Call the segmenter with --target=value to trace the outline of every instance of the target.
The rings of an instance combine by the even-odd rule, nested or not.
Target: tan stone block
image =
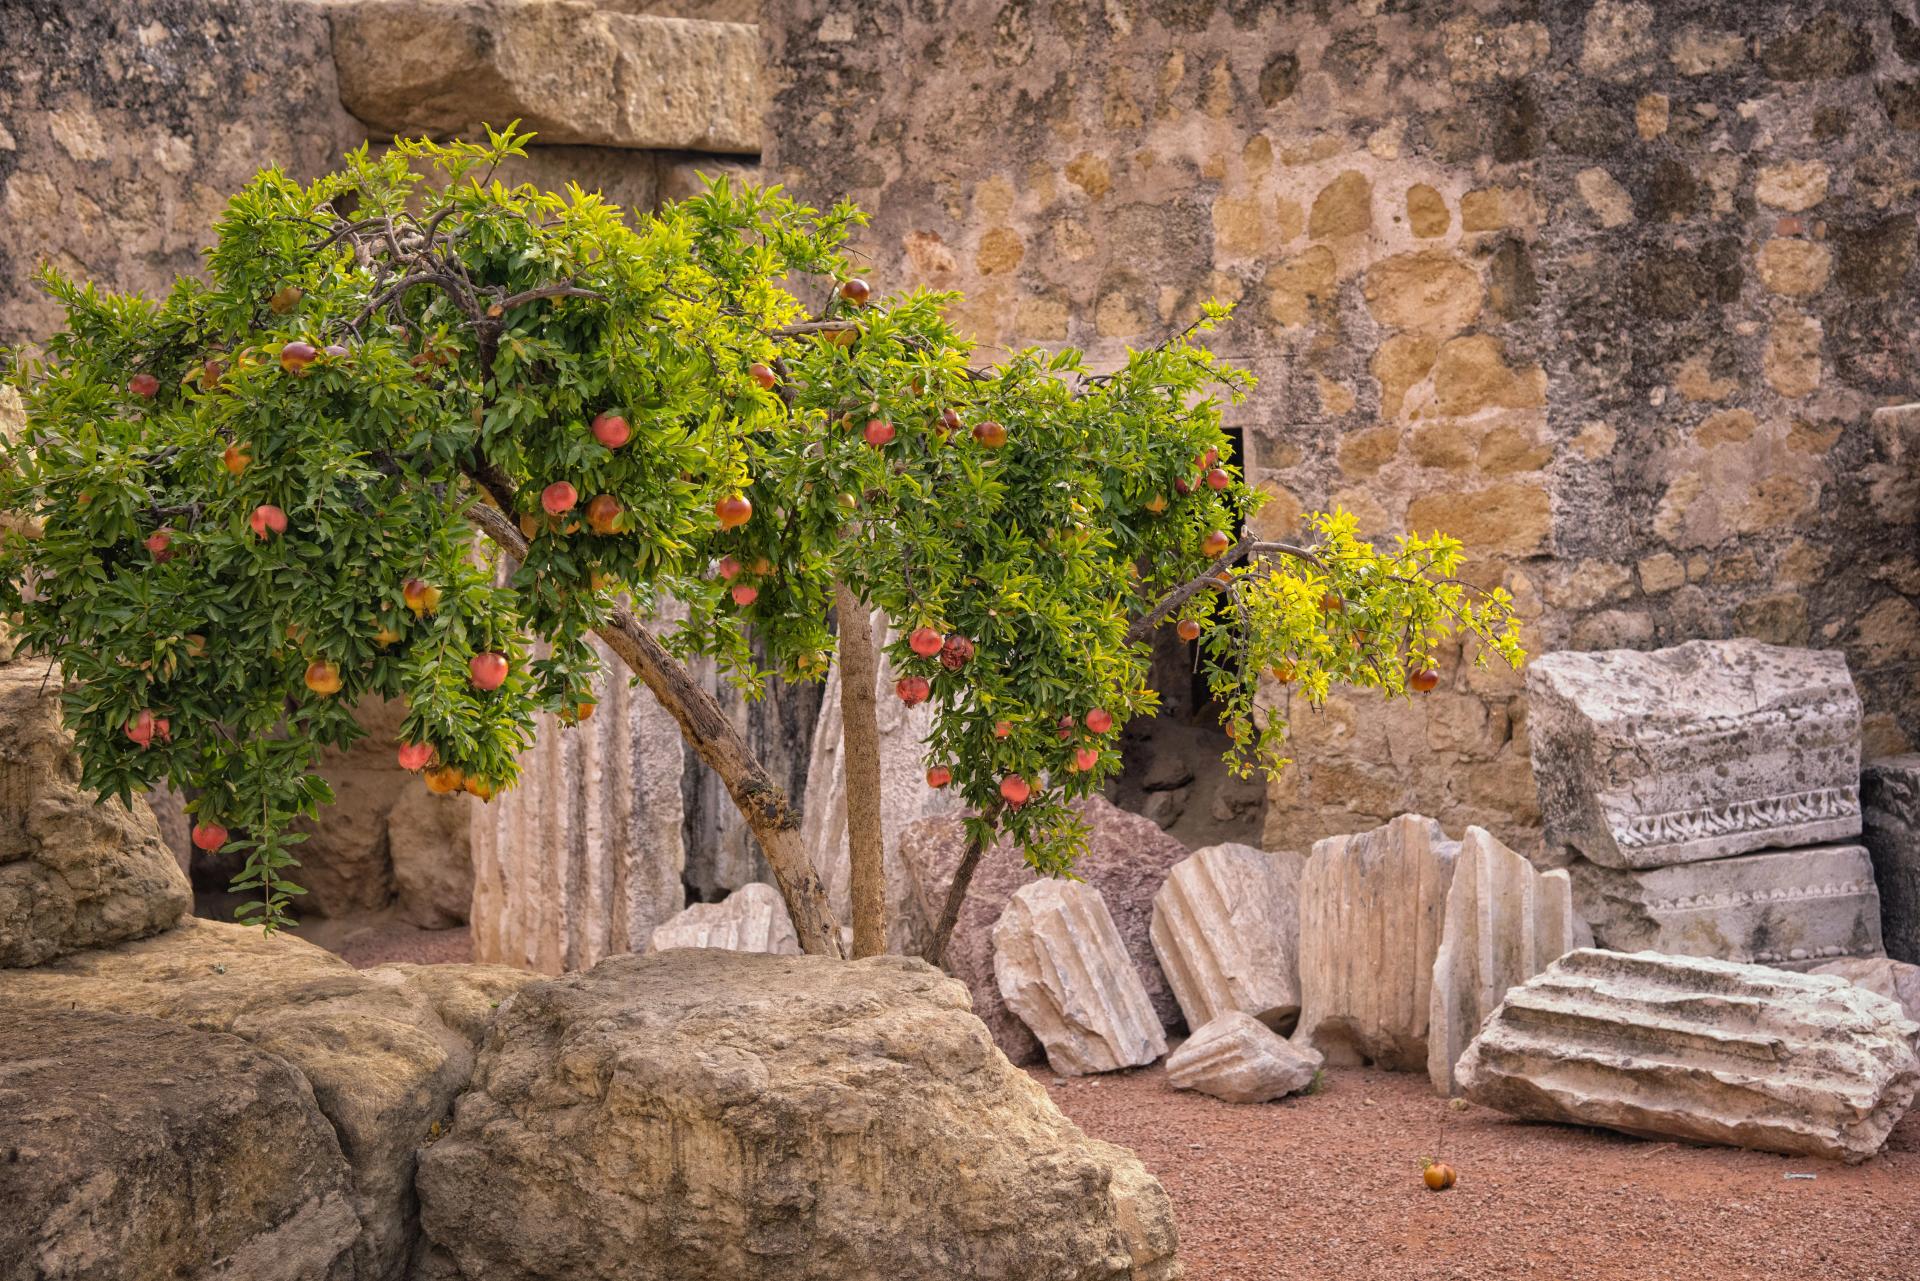
[[[979,182],[974,188],[973,199],[975,216],[981,220],[995,223],[1005,221],[1012,212],[1016,197],[1015,189],[1006,178],[997,175]]]
[[[976,268],[982,275],[1005,274],[1017,269],[1025,254],[1025,245],[1019,234],[1009,227],[1002,226],[989,229],[982,236],[976,256]]]
[[[1274,207],[1274,215],[1280,241],[1284,243],[1298,238],[1305,231],[1305,212],[1298,201],[1285,197],[1281,197],[1276,200]]]
[[[1810,296],[1825,287],[1830,276],[1831,254],[1825,245],[1815,241],[1793,238],[1776,238],[1765,242],[1756,257],[1756,268],[1765,286],[1774,293],[1795,297]]]
[[[1467,232],[1482,232],[1529,225],[1533,219],[1533,205],[1530,195],[1522,189],[1493,187],[1469,191],[1461,199],[1461,215],[1462,229]]]
[[[1501,475],[1536,470],[1546,466],[1552,459],[1552,449],[1539,440],[1532,427],[1511,423],[1495,425],[1482,439],[1477,458],[1477,466],[1484,474]]]
[[[1077,218],[1063,217],[1055,221],[1052,228],[1055,245],[1062,257],[1071,262],[1085,262],[1093,257],[1099,246],[1086,223]]]
[[[1110,164],[1107,157],[1082,152],[1066,165],[1065,172],[1067,179],[1082,190],[1090,199],[1098,200],[1107,194],[1112,188]]]
[[[1844,427],[1840,423],[1817,424],[1804,419],[1795,419],[1789,429],[1785,444],[1788,449],[1796,453],[1812,455],[1824,454],[1838,442],[1844,433]]]
[[[1472,17],[1464,17],[1448,22],[1443,30],[1442,45],[1447,60],[1449,77],[1456,82],[1466,84],[1486,83],[1523,76],[1531,72],[1544,61],[1551,49],[1551,37],[1546,26],[1538,22],[1523,22],[1494,26]]]
[[[1332,494],[1332,506],[1352,513],[1357,519],[1359,530],[1363,536],[1384,536],[1394,523],[1372,490],[1362,487],[1347,487]]]
[[[1782,555],[1775,576],[1777,581],[1787,585],[1804,586],[1817,582],[1825,571],[1829,561],[1829,554],[1826,549],[1797,539]]]
[[[1805,597],[1798,593],[1776,593],[1741,602],[1735,611],[1735,630],[1737,635],[1750,637],[1772,644],[1790,646],[1804,645],[1808,637],[1808,611]]]
[[[1273,320],[1282,325],[1298,325],[1307,323],[1311,301],[1330,299],[1336,290],[1336,260],[1332,252],[1324,246],[1313,246],[1269,272],[1265,284],[1267,312]]]
[[[1340,416],[1352,410],[1357,402],[1354,393],[1344,385],[1320,375],[1315,375],[1316,389],[1323,413],[1332,417]]]
[[[1639,562],[1637,567],[1642,590],[1650,594],[1662,593],[1680,586],[1685,582],[1684,568],[1678,558],[1669,553],[1662,552],[1646,558]]]
[[[930,231],[912,231],[903,236],[902,244],[910,269],[921,278],[945,276],[958,270],[958,263],[951,249],[938,234]]]
[[[1473,464],[1478,444],[1472,432],[1454,419],[1424,421],[1415,426],[1408,438],[1409,452],[1421,466],[1453,471],[1462,470]]]
[[[1657,47],[1654,9],[1649,4],[1619,0],[1598,0],[1586,14],[1581,40],[1580,69],[1590,75],[1621,79],[1630,78]]]
[[[1406,524],[1409,531],[1425,534],[1438,530],[1461,540],[1470,558],[1483,558],[1491,554],[1526,556],[1545,552],[1552,525],[1551,501],[1547,490],[1540,484],[1506,481],[1472,492],[1452,491],[1416,497],[1409,505]]]
[[[1215,200],[1211,210],[1216,255],[1243,257],[1258,254],[1265,245],[1267,226],[1264,205],[1258,195],[1238,198],[1221,197]]]
[[[1717,585],[1736,584],[1752,581],[1758,575],[1758,562],[1752,551],[1742,549],[1720,558],[1714,564],[1712,579]]]
[[[1243,147],[1241,157],[1242,165],[1250,178],[1258,179],[1271,171],[1274,163],[1274,154],[1271,140],[1264,134],[1255,134]]]
[[[1613,228],[1623,226],[1633,221],[1635,213],[1632,196],[1606,169],[1595,166],[1580,171],[1575,178],[1576,187],[1585,203],[1604,228]]]
[[[1682,75],[1697,76],[1730,70],[1740,65],[1747,57],[1746,37],[1736,32],[1713,31],[1689,25],[1676,34],[1670,46],[1669,59]]]
[[[1102,112],[1105,125],[1111,131],[1137,130],[1143,126],[1142,111],[1130,85],[1127,70],[1121,65],[1110,65],[1106,76]]]
[[[1474,695],[1438,690],[1421,698],[1418,705],[1426,715],[1425,736],[1429,749],[1469,756],[1485,756],[1498,747],[1489,734],[1489,710],[1485,701]]]
[[[1539,366],[1516,370],[1505,364],[1503,343],[1491,335],[1477,334],[1454,339],[1441,346],[1433,374],[1438,409],[1445,414],[1468,414],[1484,408],[1531,408],[1545,405],[1546,375]]]
[[[1399,432],[1391,426],[1381,426],[1347,436],[1341,443],[1338,450],[1338,460],[1342,474],[1351,479],[1367,479],[1398,454]]]
[[[1705,448],[1722,444],[1745,442],[1753,436],[1757,426],[1755,416],[1747,409],[1733,408],[1711,414],[1696,427],[1694,433],[1694,441]]]
[[[1720,539],[1717,525],[1710,525],[1707,518],[1717,516],[1711,506],[1697,515],[1695,509],[1706,490],[1706,480],[1699,471],[1686,471],[1673,478],[1656,509],[1653,525],[1655,533],[1666,542],[1683,542],[1694,545],[1710,545]]]
[[[1676,371],[1674,386],[1681,395],[1692,401],[1718,401],[1724,399],[1739,388],[1738,380],[1730,378],[1724,379],[1715,377],[1711,371],[1709,354],[1695,353],[1684,360]]]
[[[1478,317],[1484,300],[1479,272],[1453,255],[1437,250],[1424,250],[1392,256],[1374,264],[1366,273],[1364,292],[1370,311],[1386,326],[1444,336],[1461,331]]]
[[[1067,338],[1070,312],[1067,302],[1060,297],[1049,295],[1024,299],[1018,305],[1014,319],[1021,340],[1036,342],[1063,341]]]
[[[1824,161],[1816,160],[1790,161],[1761,166],[1756,183],[1755,196],[1761,203],[1793,212],[1800,212],[1812,208],[1826,198],[1831,170]]]
[[[1111,290],[1100,297],[1095,311],[1095,325],[1097,336],[1109,338],[1125,338],[1139,335],[1148,328],[1148,319],[1139,307],[1135,295],[1129,290],[1120,288]]]
[[[1300,499],[1290,490],[1276,480],[1262,478],[1255,488],[1268,499],[1249,518],[1248,524],[1261,539],[1281,540],[1290,538],[1299,532],[1304,509]]]
[[[1636,131],[1643,140],[1652,140],[1661,136],[1667,131],[1670,117],[1670,101],[1667,95],[1660,93],[1649,93],[1641,97],[1636,104]]]
[[[1550,573],[1545,594],[1548,601],[1557,608],[1573,610],[1586,610],[1610,600],[1627,596],[1634,576],[1628,566],[1614,562],[1588,558],[1575,563],[1556,565]]]
[[[1602,420],[1585,423],[1571,444],[1584,457],[1591,461],[1610,455],[1617,442],[1617,431]]]
[[[1770,385],[1784,397],[1797,398],[1810,394],[1822,384],[1820,348],[1823,333],[1821,323],[1812,317],[1789,313],[1776,318],[1763,357],[1763,371]]]
[[[1315,238],[1329,238],[1368,232],[1372,225],[1372,186],[1367,177],[1359,171],[1349,170],[1342,173],[1320,191],[1313,203],[1308,226],[1309,234]]]
[[[1406,201],[1410,226],[1416,236],[1426,238],[1444,235],[1451,226],[1451,213],[1444,198],[1438,190],[1427,184],[1416,184],[1408,189]]]
[[[1383,340],[1373,355],[1371,369],[1381,388],[1381,412],[1386,418],[1400,417],[1407,391],[1429,375],[1438,354],[1438,342],[1425,334],[1394,334]]]
[[[1761,479],[1753,488],[1738,514],[1737,525],[1741,532],[1754,533],[1772,530],[1791,525],[1811,515],[1817,506],[1819,490],[1816,483],[1796,477],[1776,474]]]

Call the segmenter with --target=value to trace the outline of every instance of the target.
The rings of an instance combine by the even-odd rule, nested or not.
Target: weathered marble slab
[[[1529,738],[1550,861],[1563,861],[1562,846],[1603,867],[1650,868],[1847,839],[1860,834],[1859,771],[1860,706],[1841,651],[1782,648],[1743,640],[1693,641],[1660,651],[1559,652],[1540,656],[1528,666]]]
[[[652,930],[647,952],[655,953],[676,948],[711,948],[734,951],[790,955],[801,954],[796,932],[780,895],[773,886],[755,882],[741,887],[719,903],[693,904]]]
[[[1192,1090],[1233,1103],[1262,1103],[1309,1088],[1322,1065],[1323,1057],[1310,1047],[1296,1046],[1245,1011],[1229,1010],[1199,1029],[1167,1058],[1167,1082],[1176,1089]]]
[[[1238,843],[1205,847],[1177,864],[1154,897],[1149,933],[1154,952],[1190,1028],[1199,1029],[1228,1011],[1241,1010],[1280,1032],[1290,1031],[1298,1015],[1300,1000],[1297,958],[1299,912],[1297,890],[1306,857],[1298,853],[1266,851]]]

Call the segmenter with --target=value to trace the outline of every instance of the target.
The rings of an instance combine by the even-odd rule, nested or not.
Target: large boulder
[[[1365,833],[1316,841],[1300,882],[1299,966],[1303,1005],[1293,1039],[1318,1050],[1330,1064],[1351,1066],[1366,1061],[1391,1070],[1426,1071],[1433,974],[1459,842],[1448,840],[1437,821],[1410,813]]]
[[[1887,955],[1909,963],[1920,964],[1920,753],[1869,762],[1862,771],[1861,796],[1863,816],[1862,843],[1869,849],[1881,904],[1883,940]]]
[[[427,929],[449,928],[465,923],[471,914],[474,880],[471,846],[471,823],[480,801],[469,794],[436,795],[418,780],[401,792],[387,816],[387,836],[398,915],[403,921]]]
[[[1860,833],[1859,774],[1860,705],[1841,651],[1786,648],[1738,639],[1690,642],[1659,651],[1558,652],[1541,655],[1527,667],[1528,734],[1549,859],[1564,860],[1570,851],[1601,866],[1647,869],[1762,850],[1847,840]]]
[[[401,1275],[418,1225],[413,1190],[415,1152],[447,1117],[454,1097],[466,1084],[473,1059],[467,1040],[444,1024],[421,992],[366,978],[339,958],[281,932],[267,937],[257,929],[190,918],[179,927],[149,939],[71,955],[30,969],[0,970],[0,1007],[108,1011],[156,1018],[194,1029],[230,1034],[292,1065],[305,1077],[321,1112],[333,1126],[351,1174],[351,1201],[363,1227],[353,1255],[358,1277],[383,1281]]]
[[[0,1004],[0,1226],[0,1274],[12,1279],[247,1278],[251,1281],[356,1281],[354,1250],[361,1226],[351,1201],[351,1172],[305,1078],[285,1061],[232,1036],[145,1017]]]
[[[1295,1045],[1243,1010],[1229,1010],[1199,1029],[1166,1059],[1167,1082],[1177,1089],[1189,1089],[1233,1103],[1267,1102],[1310,1087],[1322,1068],[1323,1057],[1312,1048]]]
[[[1090,832],[1085,850],[1072,869],[1075,876],[1100,892],[1164,1029],[1180,1027],[1180,1007],[1154,955],[1150,934],[1153,899],[1170,872],[1191,851],[1148,819],[1120,809],[1099,796],[1075,803]],[[1003,840],[984,854],[966,893],[943,961],[948,971],[968,986],[977,1012],[1007,1056],[1018,1065],[1035,1061],[1042,1055],[1039,1043],[1005,1005],[993,973],[992,930],[1016,890],[1040,878],[1014,844]],[[922,913],[928,921],[938,920],[965,846],[964,826],[956,817],[915,821],[902,831],[900,850]]]
[[[1841,958],[1882,956],[1879,899],[1869,855],[1860,845],[1842,844],[1765,852],[1644,870],[1611,869],[1578,859],[1570,868],[1577,905],[1601,946],[1620,951],[1655,951],[1803,969]]]
[[[993,930],[995,981],[1007,1006],[1043,1044],[1051,1069],[1062,1075],[1082,1075],[1150,1064],[1167,1051],[1164,1031],[1099,892],[1084,883],[1049,878],[1026,885],[1016,892]]]
[[[741,887],[719,903],[691,905],[653,930],[646,950],[651,952],[690,947],[795,955],[802,952],[790,916],[780,894],[773,886],[756,882]]]
[[[1511,992],[1461,1058],[1456,1075],[1467,1098],[1521,1117],[1606,1127],[1644,1136],[1681,1139],[1857,1162],[1875,1154],[1920,1087],[1920,1059],[1912,1042],[1920,1030],[1894,1002],[1837,977],[1809,975],[1709,959],[1580,949]]]
[[[607,960],[591,971],[527,987],[501,1009],[450,1132],[423,1153],[419,1180],[426,1233],[469,1281],[834,1281],[862,1277],[1147,1281],[1178,1276],[1171,1209],[1163,1190],[1128,1151],[1088,1139],[1052,1105],[1043,1088],[997,1053],[961,987],[919,961],[887,956],[857,962],[687,949]]]
[[[1440,944],[1434,963],[1429,1016],[1429,1076],[1439,1093],[1454,1093],[1453,1069],[1458,1057],[1508,991],[1572,949],[1592,944],[1591,934],[1574,910],[1570,879],[1566,870],[1541,871],[1479,827],[1469,827],[1463,838],[1447,897]]]
[[[606,11],[602,6],[555,0],[474,0],[456,5],[430,0],[358,0],[330,6],[342,103],[359,118],[380,130],[445,134],[518,119],[548,144],[567,143],[660,150],[754,153],[760,151],[764,106],[759,35],[755,26]]]
[[[0,663],[0,967],[34,966],[66,953],[148,935],[172,925],[191,909],[190,885],[145,803],[136,798],[132,806],[99,797],[81,787],[81,765],[59,713],[60,673],[44,663]]]
[[[1832,962],[1817,967],[1809,973],[1837,976],[1893,1001],[1900,1006],[1909,1019],[1920,1025],[1920,966],[1886,958],[1857,958]]]
[[[1197,1029],[1230,1010],[1244,1011],[1282,1033],[1292,1030],[1300,1005],[1297,956],[1299,911],[1298,884],[1307,859],[1296,852],[1269,852],[1238,843],[1205,847],[1176,865],[1153,899],[1149,936],[1157,959],[1190,1028]]]
[[[401,987],[424,998],[444,1024],[477,1051],[499,1007],[525,986],[543,980],[540,974],[503,966],[478,963],[443,963],[421,964],[396,962],[359,970],[362,978]]]

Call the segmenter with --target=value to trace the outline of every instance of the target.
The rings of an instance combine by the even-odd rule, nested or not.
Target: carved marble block
[[[1889,957],[1920,965],[1920,755],[1905,755],[1867,763],[1862,774],[1863,842],[1870,854],[1881,902],[1883,940]]]
[[[1296,1046],[1247,1013],[1231,1009],[1199,1029],[1167,1058],[1167,1082],[1176,1089],[1192,1090],[1233,1103],[1261,1103],[1308,1088],[1324,1063],[1321,1055],[1309,1047]]]
[[[1044,1047],[1051,1069],[1062,1075],[1083,1075],[1151,1064],[1167,1051],[1162,1025],[1099,891],[1086,883],[1046,878],[1022,887],[1012,897],[993,929],[995,977],[1007,1007],[1025,1023]]]
[[[1542,872],[1480,827],[1469,827],[1462,841],[1447,898],[1440,946],[1434,962],[1430,1003],[1428,1073],[1440,1094],[1455,1094],[1454,1066],[1465,1047],[1510,990],[1574,948],[1590,945],[1592,936],[1574,910],[1570,875],[1563,869]]]
[[[1297,890],[1306,857],[1295,852],[1269,852],[1238,843],[1205,847],[1177,864],[1153,899],[1150,934],[1153,950],[1190,1028],[1198,1029],[1228,1011],[1241,1010],[1282,1033],[1292,1030],[1301,1003],[1296,955],[1299,917]]]
[[[1331,1065],[1370,1063],[1393,1070],[1427,1070],[1431,988],[1448,890],[1460,845],[1448,840],[1437,821],[1417,815],[1403,815],[1372,831],[1317,841],[1300,880],[1299,972],[1303,1003],[1294,1041],[1319,1050]]]
[[[1920,1030],[1893,1001],[1840,979],[1700,958],[1578,949],[1510,993],[1457,1064],[1458,1081],[1468,1099],[1525,1118],[1607,1127],[1641,1136],[1678,1139],[1857,1162],[1876,1154],[1920,1087],[1920,1063],[1912,1039]]]
[[[719,903],[693,904],[653,930],[647,951],[651,953],[688,947],[789,955],[801,954],[796,933],[782,899],[774,887],[758,882],[744,885]]]
[[[1868,853],[1860,845],[1830,845],[1777,851],[1641,871],[1626,871],[1577,862],[1571,870],[1577,905],[1601,946],[1621,951],[1644,950],[1801,969],[1840,959],[1882,956],[1880,905]]]
[[[1604,867],[1650,868],[1854,838],[1860,831],[1859,772],[1860,705],[1841,652],[1777,647],[1746,639],[1692,642],[1659,651],[1558,652],[1540,656],[1528,666],[1529,737],[1550,861],[1564,861],[1568,850]]]

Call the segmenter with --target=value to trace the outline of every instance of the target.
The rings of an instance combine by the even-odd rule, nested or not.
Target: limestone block
[[[1428,1071],[1435,1088],[1443,1094],[1455,1093],[1454,1066],[1467,1044],[1511,988],[1529,978],[1572,949],[1592,944],[1591,934],[1573,908],[1571,879],[1563,868],[1542,873],[1483,829],[1469,826],[1462,841],[1447,896],[1440,944],[1434,963],[1430,1002]]]
[[[1529,739],[1548,847],[1567,847],[1603,867],[1648,868],[1855,837],[1860,832],[1859,773],[1860,706],[1842,652],[1785,648],[1739,638],[1727,641],[1694,641],[1659,651],[1558,652],[1541,655],[1528,665]]]
[[[931,930],[931,919],[922,915],[899,849],[900,833],[915,820],[958,812],[959,800],[952,789],[933,789],[926,782],[925,740],[934,720],[931,702],[909,708],[894,694],[896,676],[882,649],[876,664],[876,712],[880,741],[880,813],[885,855],[889,951],[916,956],[923,951]],[[802,811],[802,831],[812,863],[821,877],[838,920],[851,921],[851,872],[846,833],[847,781],[843,753],[840,671],[837,663],[828,677],[811,746]],[[880,646],[892,641],[884,613],[874,611],[871,631]]]
[[[1308,1088],[1324,1063],[1321,1054],[1309,1047],[1296,1046],[1251,1015],[1239,1010],[1229,1010],[1203,1026],[1169,1056],[1166,1067],[1169,1084],[1178,1089],[1190,1089],[1232,1103],[1266,1102]]]
[[[60,675],[42,663],[0,664],[0,967],[37,965],[76,949],[102,946],[160,931],[178,921],[192,907],[189,883],[144,801],[136,798],[131,808],[115,800],[103,800],[81,787],[81,765],[59,712]]]
[[[471,921],[474,959],[553,973],[589,967],[607,955],[643,950],[654,929],[685,906],[682,779],[685,747],[678,726],[648,691],[630,685],[625,667],[596,640],[602,663],[595,713],[572,728],[545,714],[536,717],[534,744],[522,758],[520,783],[478,810],[471,821],[474,881]]]
[[[1243,1011],[1281,1033],[1290,1031],[1298,1015],[1300,997],[1297,960],[1299,879],[1307,859],[1296,852],[1268,852],[1246,845],[1226,844],[1203,848],[1175,866],[1153,900],[1149,939],[1190,1029],[1198,1029],[1230,1011]]]
[[[451,928],[469,920],[473,896],[472,821],[482,805],[478,798],[464,793],[437,796],[417,780],[404,790],[387,815],[388,847],[400,919],[427,929]]]
[[[420,990],[364,978],[342,959],[282,932],[268,936],[253,928],[189,918],[181,925],[152,938],[86,951],[28,969],[0,970],[0,1009],[80,1009],[151,1017],[203,1031],[231,1034],[298,1070],[334,1131],[351,1175],[350,1200],[361,1225],[346,1278],[400,1277],[416,1236],[412,1190],[416,1151],[445,1117],[469,1076],[473,1056],[466,1039],[443,1023]]]
[[[972,1281],[1171,1281],[1179,1272],[1169,1199],[1131,1152],[1087,1138],[1054,1107],[1044,1088],[999,1056],[959,985],[918,960],[886,956],[853,962],[696,950],[611,958],[591,971],[529,986],[503,1006],[450,1132],[423,1152],[419,1182],[424,1230],[467,1277],[498,1281],[663,1281],[846,1281],[851,1278],[965,1277]]]
[[[1427,1066],[1432,981],[1450,883],[1459,846],[1431,819],[1408,813],[1368,832],[1316,841],[1300,880],[1299,973],[1303,1004],[1294,1042],[1319,1050],[1332,1065],[1353,1065],[1367,1060],[1390,1070],[1421,1071]]]
[[[525,986],[545,978],[537,973],[496,965],[464,963],[421,964],[396,962],[360,970],[359,977],[396,986],[423,997],[448,1028],[463,1037],[472,1049],[478,1051],[499,1007]]]
[[[393,898],[395,886],[389,846],[389,819],[392,808],[409,786],[424,787],[394,761],[394,746],[407,710],[403,701],[368,698],[355,707],[355,719],[366,734],[348,748],[323,751],[318,770],[332,788],[335,800],[312,820],[298,820],[294,829],[309,836],[295,851],[301,865],[290,876],[307,891],[296,905],[301,914],[340,917],[384,909]]]
[[[760,42],[756,26],[605,11],[601,6],[554,0],[478,0],[454,5],[428,0],[356,0],[331,6],[334,60],[339,74],[341,101],[356,117],[383,131],[448,133],[519,119],[546,144],[569,143],[663,150],[756,154],[760,150],[764,99]]]
[[[8,1155],[0,1167],[0,1264],[11,1278],[253,1278],[259,1281],[354,1281],[353,1249],[361,1227],[351,1202],[351,1173],[305,1079],[285,1061],[232,1036],[142,1017],[0,1004],[0,1130]]]
[[[736,951],[796,955],[802,952],[788,912],[777,890],[769,885],[754,882],[735,891],[720,903],[692,905],[653,930],[647,952],[657,952],[678,948],[715,948]]]
[[[1882,956],[1879,903],[1869,857],[1861,845],[1830,845],[1775,851],[1639,871],[1605,868],[1581,861],[1571,867],[1576,903],[1601,946],[1624,951],[1648,950],[1802,969],[1835,959]]]
[[[1466,1098],[1525,1118],[1601,1126],[1648,1137],[1678,1139],[1857,1162],[1875,1154],[1920,1087],[1920,1064],[1912,1040],[1920,1030],[1892,1001],[1839,979],[1708,959],[1581,949],[1511,992],[1461,1058],[1457,1074]]]
[[[1909,1019],[1920,1025],[1920,966],[1886,958],[1855,958],[1822,964],[1809,973],[1841,977],[1879,995],[1889,998],[1899,1005]]]
[[[1920,963],[1920,755],[1905,755],[1867,763],[1862,774],[1863,842],[1870,854],[1881,903],[1883,940],[1888,956],[1911,963]]]
[[[1075,804],[1088,832],[1086,847],[1072,869],[1075,876],[1100,892],[1164,1029],[1178,1027],[1182,1015],[1174,994],[1156,959],[1149,936],[1153,898],[1174,866],[1191,851],[1148,818],[1121,809],[1098,795]],[[1008,1057],[1018,1065],[1039,1059],[1040,1047],[1024,1024],[1007,1009],[994,976],[992,929],[1017,889],[1039,879],[1016,845],[1003,840],[984,853],[964,899],[943,961],[949,972],[969,986],[975,1009]],[[924,920],[935,920],[942,909],[966,840],[957,817],[918,820],[902,832],[901,849]]]
[[[1045,1049],[1050,1067],[1060,1075],[1082,1075],[1150,1064],[1166,1052],[1165,1034],[1098,890],[1081,882],[1047,878],[1017,890],[993,930],[995,978],[1007,1007],[1027,1025]]]

